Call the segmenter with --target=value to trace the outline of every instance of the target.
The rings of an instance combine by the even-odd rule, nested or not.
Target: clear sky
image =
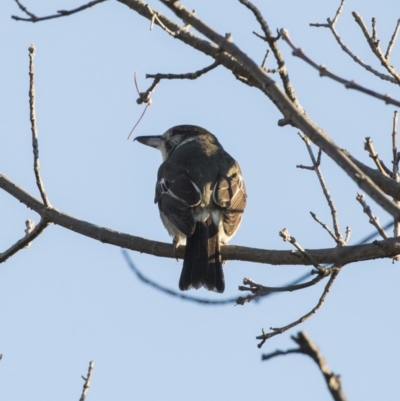
[[[286,325],[314,307],[325,283],[300,292],[275,295],[263,301],[242,306],[204,306],[175,299],[139,282],[127,266],[120,249],[79,235],[58,226],[51,226],[31,245],[0,266],[0,400],[78,400],[90,360],[96,361],[88,400],[199,400],[274,399],[330,400],[330,396],[315,364],[305,356],[286,356],[262,363],[260,354],[293,347],[290,335],[304,329],[319,346],[333,372],[340,374],[348,400],[399,399],[398,361],[400,357],[398,306],[399,265],[385,259],[345,266],[333,287],[323,308],[305,324],[270,340],[259,351],[255,338],[264,329]],[[133,76],[135,70],[142,92],[152,83],[144,78],[146,73],[187,73],[210,65],[212,60],[168,36],[157,26],[150,32],[149,22],[118,2],[110,1],[73,16],[33,24],[11,20],[12,14],[23,15],[13,0],[3,0],[0,9],[0,172],[39,199],[33,172],[28,99],[28,46],[36,44],[36,103],[42,177],[52,205],[66,213],[98,225],[159,241],[170,242],[153,202],[156,174],[162,156],[155,150],[125,139],[144,109],[137,105]],[[330,213],[314,173],[296,168],[296,164],[310,164],[307,151],[294,128],[278,128],[279,111],[258,91],[242,84],[221,67],[196,81],[163,81],[152,96],[153,103],[133,135],[161,134],[172,126],[185,123],[203,126],[215,134],[228,152],[240,162],[246,182],[249,200],[241,228],[230,243],[261,248],[291,250],[277,234],[284,226],[306,248],[334,247],[333,241],[309,216],[311,210],[331,226]],[[393,107],[345,88],[324,78],[291,54],[287,45],[280,42],[298,96],[310,117],[330,134],[334,141],[368,165],[373,165],[363,147],[364,137],[371,137],[380,156],[390,165]],[[294,42],[314,60],[342,76],[399,99],[397,89],[360,69],[342,52],[327,29],[309,27],[309,22],[323,22],[333,16],[340,1],[256,1],[272,29],[287,28]],[[252,16],[238,1],[192,1],[184,3],[222,34],[230,32],[236,44],[257,61],[262,62],[267,46],[251,33],[260,29]],[[400,15],[400,4],[387,0],[376,2],[348,0],[337,27],[344,40],[361,58],[379,68],[350,12],[357,10],[369,26],[371,17],[376,17],[384,49]],[[339,213],[342,233],[348,224],[352,230],[351,245],[374,231],[355,199],[358,187],[324,155],[321,167]],[[222,296],[201,289],[188,294],[217,300],[241,294],[236,290],[245,276],[270,286],[284,285],[310,271],[310,267],[272,266],[230,261],[225,265],[226,291]],[[25,219],[39,220],[36,214],[0,190],[0,253],[23,235]],[[131,258],[144,275],[176,291],[182,262],[130,252]],[[80,5],[80,1],[29,2],[23,3],[39,16]],[[385,223],[390,217],[368,198],[374,213]],[[400,42],[392,53],[392,65],[399,67]],[[163,6],[153,0],[152,7],[171,15]],[[276,67],[270,56],[266,66]]]

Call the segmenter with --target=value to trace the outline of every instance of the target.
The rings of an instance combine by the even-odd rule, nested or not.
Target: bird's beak
[[[138,140],[137,141],[148,146],[150,146],[160,150],[163,142],[163,140],[162,136],[139,136],[134,139],[134,141]]]

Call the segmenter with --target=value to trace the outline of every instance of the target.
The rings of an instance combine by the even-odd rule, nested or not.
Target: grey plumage
[[[179,286],[181,290],[204,287],[217,292],[223,292],[225,287],[220,250],[220,245],[228,242],[238,229],[246,203],[246,195],[244,183],[239,165],[223,148],[215,136],[203,128],[191,125],[180,125],[170,129],[161,136],[145,136],[134,138],[142,143],[160,150],[164,160],[159,168],[156,187],[155,201],[158,205],[162,222],[173,239],[176,246],[186,244],[185,256]]]

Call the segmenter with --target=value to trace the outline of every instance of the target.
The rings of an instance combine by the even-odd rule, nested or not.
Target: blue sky
[[[78,400],[89,361],[96,361],[88,400],[231,399],[249,398],[327,400],[331,399],[315,363],[303,356],[288,356],[261,363],[261,353],[294,347],[289,335],[304,329],[318,345],[333,371],[342,375],[343,388],[349,399],[399,399],[398,377],[399,343],[398,296],[399,266],[386,259],[350,265],[341,272],[321,311],[300,327],[269,340],[260,351],[255,338],[263,329],[286,325],[314,307],[325,284],[294,293],[282,294],[245,306],[203,306],[174,299],[139,282],[126,265],[120,249],[76,234],[58,226],[51,226],[27,249],[20,252],[1,266],[0,317],[0,399],[9,401],[43,399]],[[162,158],[157,151],[125,139],[144,109],[137,105],[133,76],[136,70],[141,91],[152,83],[144,78],[146,73],[186,73],[210,65],[212,60],[166,35],[158,26],[149,31],[149,22],[119,3],[110,1],[73,16],[35,24],[13,21],[10,15],[21,13],[13,0],[2,1],[0,17],[0,127],[0,172],[38,198],[33,171],[28,102],[28,46],[36,45],[36,104],[42,177],[50,200],[56,208],[83,220],[134,235],[165,242],[170,241],[153,202],[156,173]],[[284,226],[306,248],[334,247],[333,241],[309,216],[311,210],[331,226],[329,210],[313,172],[296,169],[296,164],[310,164],[306,149],[294,128],[276,126],[280,115],[272,103],[254,88],[248,88],[221,67],[195,81],[163,81],[152,96],[153,103],[133,135],[161,134],[175,124],[197,124],[210,130],[240,163],[246,181],[248,203],[241,228],[230,243],[261,248],[291,250],[277,234]],[[345,88],[320,76],[292,54],[286,44],[280,43],[298,96],[310,117],[330,134],[334,141],[365,163],[373,166],[363,147],[364,137],[371,137],[380,156],[390,165],[393,107]],[[308,27],[310,22],[323,22],[334,15],[339,1],[257,2],[272,29],[287,28],[294,42],[318,63],[323,64],[340,75],[378,91],[400,98],[395,88],[358,68],[339,48],[328,30]],[[184,2],[219,33],[231,32],[235,43],[260,63],[267,47],[251,33],[260,29],[251,14],[236,1]],[[361,58],[379,68],[350,12],[357,10],[368,24],[376,16],[384,49],[400,14],[400,6],[386,0],[378,3],[348,0],[337,27],[344,40]],[[352,245],[374,230],[355,199],[358,188],[336,165],[323,155],[322,170],[339,213],[341,229],[352,226]],[[235,296],[244,276],[270,286],[284,285],[311,270],[307,267],[273,266],[231,261],[225,265],[226,290],[223,296],[200,290],[189,295],[219,299]],[[39,220],[37,215],[4,192],[0,192],[0,252],[22,237],[25,219]],[[148,277],[176,291],[182,262],[130,252],[135,265]],[[39,16],[82,4],[56,0],[48,4],[31,1],[24,3]],[[368,198],[374,213],[385,223],[390,217]],[[399,66],[399,44],[392,53],[392,65]],[[152,7],[171,15],[161,4],[153,2]],[[275,67],[271,56],[266,66]]]

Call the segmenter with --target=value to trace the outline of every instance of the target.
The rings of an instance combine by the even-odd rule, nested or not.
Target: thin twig
[[[265,65],[270,51],[268,48],[261,64],[261,67],[264,68],[265,68]]]
[[[397,22],[395,29],[391,38],[389,42],[387,50],[385,54],[385,59],[389,60],[390,54],[392,50],[394,44],[397,38],[398,33],[400,28],[400,18]]]
[[[144,92],[140,92],[140,91],[137,80],[137,74],[135,70],[134,75],[134,81],[135,85],[139,98],[136,100],[137,104],[141,104],[146,103],[146,106],[138,120],[130,132],[127,138],[127,140],[129,140],[133,132],[140,122],[145,114],[148,108],[152,103],[152,100],[150,96],[154,91],[160,81],[160,79],[154,79],[153,82],[149,88]]]
[[[87,393],[88,393],[90,387],[92,376],[94,365],[94,361],[91,361],[89,364],[88,372],[86,377],[82,376],[84,383],[82,393],[80,399],[80,401],[85,401]]]
[[[151,31],[154,23],[155,22],[157,22],[160,27],[166,32],[172,36],[174,37],[176,34],[177,33],[173,31],[166,27],[159,17],[157,12],[153,10],[150,6],[151,5],[146,4],[146,6],[151,14],[152,16],[150,28]]]
[[[327,386],[332,396],[335,401],[346,401],[346,397],[343,391],[341,381],[340,375],[334,374],[328,366],[324,357],[320,352],[318,347],[305,332],[300,332],[295,336],[291,336],[292,340],[298,344],[298,348],[285,350],[277,350],[274,352],[267,354],[263,354],[261,358],[263,361],[272,359],[273,357],[291,354],[301,354],[309,356],[317,364],[319,369],[323,375]]]
[[[323,292],[316,306],[312,310],[295,321],[285,326],[278,328],[269,328],[273,331],[267,333],[262,330],[262,335],[256,337],[256,339],[262,341],[257,345],[260,349],[265,342],[265,341],[294,327],[300,324],[305,322],[307,320],[321,308],[324,303],[327,296],[334,282],[342,267],[335,267],[331,269],[332,273],[328,282],[325,287]]]
[[[310,212],[310,213],[313,219],[323,227],[333,239],[336,243],[338,243],[337,239],[335,235],[330,229],[327,225],[327,224],[322,222],[318,217],[316,214],[311,211]],[[343,245],[343,242],[345,241],[342,241],[341,245]]]
[[[33,44],[29,48],[29,74],[30,80],[29,95],[30,113],[30,117],[32,137],[32,144],[34,159],[34,171],[36,179],[37,186],[40,192],[43,202],[46,207],[50,207],[51,206],[44,188],[40,173],[39,151],[38,142],[38,136],[36,123],[35,108],[35,99],[34,76],[34,64],[35,48]]]
[[[391,177],[391,171],[385,166],[384,162],[380,159],[378,154],[375,150],[373,146],[373,142],[370,137],[366,137],[365,140],[364,145],[364,149],[368,152],[370,157],[372,158],[376,165],[379,171],[384,175],[388,177]]]
[[[219,61],[214,61],[212,64],[202,69],[192,72],[181,74],[169,74],[171,73],[165,74],[161,73],[153,74],[146,74],[146,78],[153,78],[158,80],[165,79],[188,79],[193,80],[198,78],[204,74],[214,69],[221,64],[220,63]]]
[[[345,244],[346,246],[349,242],[351,234],[351,230],[350,226],[348,226],[346,227],[345,240]]]
[[[10,17],[17,21],[22,21],[35,22],[47,20],[57,18],[68,16],[75,13],[85,10],[105,1],[107,0],[98,0],[92,1],[86,4],[74,9],[70,10],[61,10],[57,11],[57,14],[42,17],[38,17],[34,14],[29,11],[19,0],[15,0],[20,10],[29,16],[29,18],[25,18],[13,15],[14,16]]]
[[[324,195],[328,204],[331,213],[334,230],[335,234],[334,234],[333,238],[338,245],[344,245],[344,241],[342,236],[340,230],[338,219],[338,215],[337,211],[327,187],[326,183],[323,177],[320,167],[321,154],[321,150],[319,148],[318,160],[316,160],[312,149],[310,139],[305,135],[299,134],[300,138],[303,140],[306,146],[314,168],[314,170],[316,173]]]
[[[281,32],[281,36],[284,41],[292,48],[293,52],[292,51],[293,56],[298,57],[314,68],[318,71],[321,77],[327,77],[331,79],[344,85],[348,89],[353,89],[361,92],[370,96],[374,97],[383,101],[387,104],[391,104],[400,107],[400,101],[393,98],[389,94],[384,95],[362,86],[351,80],[347,80],[329,71],[326,66],[319,65],[312,60],[304,53],[303,49],[296,47],[288,35],[288,31],[283,29]]]
[[[263,296],[271,293],[282,292],[291,292],[301,290],[313,286],[323,280],[326,276],[319,274],[313,279],[304,283],[298,284],[291,284],[286,286],[278,287],[270,287],[255,283],[252,279],[246,278],[243,281],[244,286],[239,286],[239,291],[250,291],[254,294],[258,296]]]
[[[344,7],[345,0],[341,0],[341,2],[339,8],[338,8],[334,18],[332,21],[332,22],[333,27],[336,23],[340,15],[341,14]]]
[[[42,217],[38,225],[32,229],[27,228],[25,236],[18,241],[5,251],[0,254],[0,263],[4,262],[19,251],[29,246],[30,243],[41,234],[50,223],[48,219]]]
[[[297,242],[295,238],[290,235],[289,231],[285,228],[279,232],[279,234],[283,239],[285,241],[289,242],[297,248],[297,249],[304,257],[306,259],[317,269],[319,274],[323,276],[325,276],[329,274],[329,270],[326,268],[318,264],[310,254]]]
[[[142,113],[138,120],[130,132],[127,138],[127,140],[129,140],[133,132],[140,122],[144,115],[150,105],[150,103],[148,103]]]
[[[363,194],[358,193],[356,197],[356,200],[361,204],[363,208],[363,212],[367,214],[369,218],[369,222],[377,229],[382,238],[386,239],[389,237],[388,236],[381,226],[378,217],[377,217],[373,215],[370,207],[366,202],[365,198]]]

